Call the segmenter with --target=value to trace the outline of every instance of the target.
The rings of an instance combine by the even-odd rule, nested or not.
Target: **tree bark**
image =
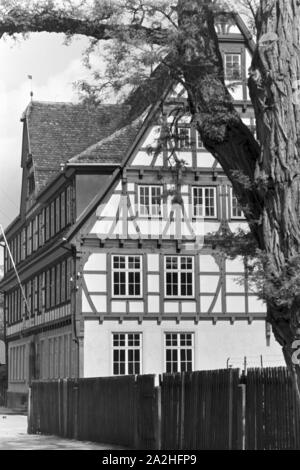
[[[205,146],[215,157],[219,162],[230,181],[240,202],[259,247],[263,248],[264,244],[261,227],[261,217],[264,201],[255,186],[255,174],[257,162],[260,156],[260,146],[249,129],[242,121],[234,106],[233,101],[224,82],[224,74],[222,57],[219,50],[218,39],[214,24],[214,13],[206,2],[199,0],[178,0],[179,26],[183,37],[189,37],[189,41],[178,43],[177,49],[178,53],[177,62],[181,68],[188,94],[190,109],[194,122],[197,126]],[[235,176],[235,172],[239,172],[248,182],[246,185]]]
[[[269,278],[278,279],[278,275],[285,275],[288,263],[300,255],[300,92],[300,3],[296,0],[262,0],[258,18],[258,41],[252,64],[249,86],[256,117],[258,143],[241,122],[234,109],[225,86],[222,59],[219,52],[212,11],[199,0],[180,1],[180,26],[183,31],[190,31],[191,42],[178,45],[178,52],[188,92],[191,112],[206,146],[217,159],[231,182],[241,204],[248,207],[245,214],[258,245],[268,256]],[[292,289],[289,299],[278,299],[274,289],[274,299],[270,295],[267,302],[268,320],[272,325],[276,340],[281,344],[286,362],[292,373],[300,405],[300,366],[293,363],[293,343],[300,338],[300,290]],[[249,181],[248,188],[236,181],[231,175],[234,169],[241,171]]]
[[[260,156],[257,162],[255,175],[259,192],[264,201],[262,216],[263,247],[273,264],[274,273],[283,272],[286,268],[286,262],[300,255],[300,96],[298,92],[300,85],[300,4],[295,0],[263,0],[258,17],[258,41],[252,64],[251,77],[249,83],[251,98],[255,111],[258,138],[261,146]],[[300,298],[298,292],[290,292],[291,298],[289,304],[281,308],[269,301],[268,312],[275,336],[282,346],[287,364],[297,379],[299,390],[300,376],[299,365],[293,364],[293,342],[300,338]]]
[[[48,4],[44,5],[35,4],[31,9],[25,8],[20,4],[4,13],[0,17],[0,38],[5,34],[9,36],[16,34],[25,34],[31,32],[63,33],[69,35],[83,35],[98,40],[109,40],[118,36],[127,36],[134,39],[138,34],[147,42],[160,45],[166,45],[168,38],[168,32],[160,27],[154,28],[149,28],[140,24],[118,24],[110,21],[113,16],[113,10],[104,10],[102,15],[100,12],[96,17],[83,16],[82,13],[74,12],[56,8]]]

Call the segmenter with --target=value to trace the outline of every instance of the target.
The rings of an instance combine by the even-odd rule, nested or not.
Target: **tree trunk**
[[[258,41],[252,64],[249,86],[256,117],[258,142],[241,122],[234,109],[225,86],[222,59],[219,52],[212,11],[199,0],[179,1],[181,31],[190,31],[191,41],[178,45],[178,52],[189,97],[191,111],[205,145],[218,160],[232,183],[240,203],[246,208],[245,214],[258,245],[268,256],[269,277],[276,279],[287,271],[287,264],[300,254],[300,94],[296,92],[300,87],[300,6],[298,0],[262,0],[258,18]],[[276,340],[281,344],[286,362],[293,375],[294,383],[300,403],[300,366],[293,363],[293,342],[300,338],[300,289],[293,287],[286,302],[277,299],[276,292],[267,300],[268,320],[272,325]],[[248,182],[246,186],[234,178],[232,173],[235,169],[242,173]]]
[[[251,98],[255,111],[258,138],[261,146],[260,156],[257,162],[255,176],[259,193],[264,201],[262,216],[263,247],[272,263],[275,274],[284,272],[287,263],[300,255],[300,97],[298,92],[300,85],[300,3],[296,0],[263,0],[258,17],[258,44],[253,58],[251,78],[249,82]],[[300,338],[300,298],[298,289],[291,289],[289,303],[281,308],[270,300],[268,307],[268,315],[276,338],[282,346],[287,364],[293,373],[296,387],[299,391],[300,375],[299,365],[293,363],[293,343]]]

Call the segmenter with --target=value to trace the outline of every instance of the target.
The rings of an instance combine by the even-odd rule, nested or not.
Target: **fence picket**
[[[154,376],[132,376],[79,379],[68,379],[53,381],[32,381],[30,391],[30,405],[28,421],[28,431],[34,433],[53,434],[71,438],[149,449],[214,449],[300,449],[300,412],[290,376],[285,368],[267,368],[265,369],[248,369],[247,374],[240,377],[239,370],[233,369],[164,375],[160,377],[160,390],[155,389]]]

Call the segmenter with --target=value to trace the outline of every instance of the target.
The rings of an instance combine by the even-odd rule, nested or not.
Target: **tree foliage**
[[[94,70],[94,83],[77,83],[83,95],[97,101],[107,94],[125,92],[131,94],[142,84],[149,85],[149,97],[141,103],[138,94],[134,97],[141,114],[158,95],[152,91],[154,84],[159,91],[160,83],[175,80],[184,86],[188,96],[187,109],[179,109],[165,138],[169,142],[176,137],[176,123],[181,113],[188,111],[206,147],[217,159],[231,182],[249,224],[249,234],[228,235],[226,250],[237,253],[237,247],[252,260],[249,267],[261,295],[267,302],[269,319],[276,337],[283,347],[287,361],[291,368],[292,344],[300,331],[300,297],[299,293],[300,243],[300,107],[295,95],[299,90],[300,68],[300,6],[297,0],[241,0],[237,2],[212,0],[123,0],[77,2],[69,0],[40,2],[9,0],[0,0],[0,36],[43,31],[65,33],[68,38],[80,33],[91,39],[84,58],[87,66],[91,68],[91,54],[100,54],[105,58],[105,71]],[[230,94],[225,86],[223,66],[214,21],[220,15],[234,14],[234,7],[246,15],[252,30],[256,32],[257,41],[249,78],[249,88],[257,124],[257,139],[243,122],[234,107]]]

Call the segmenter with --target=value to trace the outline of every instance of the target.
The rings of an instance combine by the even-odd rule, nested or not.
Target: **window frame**
[[[186,370],[182,370],[181,354],[181,350],[191,350],[192,357],[191,364],[191,373],[195,368],[195,331],[164,331],[164,369],[165,373],[173,373],[190,372]],[[177,372],[172,371],[170,372],[167,371],[167,362],[173,362],[173,357],[171,361],[167,361],[167,350],[177,350]],[[181,335],[191,335],[192,346],[186,346],[188,345],[181,346]],[[167,335],[177,335],[177,346],[167,346]]]
[[[164,257],[164,298],[167,299],[191,299],[195,298],[195,255],[183,255],[165,254]],[[176,295],[167,295],[167,273],[171,273],[169,272],[177,273],[177,282],[181,277],[182,272],[188,273],[192,273],[192,295],[182,295],[182,283],[178,281],[178,291]],[[181,261],[179,264],[178,261],[183,258],[192,258],[192,270],[183,270],[181,267]],[[167,269],[166,264],[167,266],[167,258],[177,258],[177,264],[177,269]]]
[[[112,284],[111,289],[111,293],[112,299],[126,299],[128,298],[139,299],[143,298],[143,256],[134,254],[111,254],[111,282]],[[128,261],[129,257],[138,257],[140,261],[140,269],[132,270],[131,272],[140,272],[140,294],[138,295],[129,294],[128,272],[130,272],[128,267]],[[125,294],[114,294],[114,272],[123,272],[124,270],[116,268],[114,268],[114,257],[125,257],[125,290]]]
[[[163,195],[163,188],[161,185],[145,184],[146,185],[141,184],[143,185],[138,185],[138,211],[139,217],[144,218],[157,218],[155,219],[162,217],[163,211],[162,197]],[[149,205],[149,213],[147,214],[142,214],[141,209],[141,189],[144,188],[149,188],[149,196],[148,194],[150,204]],[[152,188],[159,188],[160,194],[160,198],[159,214],[154,214],[153,211],[154,204],[152,202]]]
[[[190,126],[178,125],[177,129],[178,135],[178,150],[181,151],[187,150],[191,150],[192,146],[192,139],[191,132],[191,128]],[[188,135],[188,145],[185,145],[185,140],[181,140],[180,135],[181,130],[183,130],[187,131]]]
[[[141,375],[143,372],[143,362],[142,358],[143,348],[143,336],[142,332],[138,331],[131,331],[125,332],[121,331],[113,331],[111,335],[112,347],[111,351],[112,351],[111,371],[113,376],[118,377],[116,376],[133,375]],[[116,374],[114,371],[115,362],[114,357],[114,351],[125,350],[125,374]],[[129,361],[128,354],[129,350],[139,350],[139,372],[137,373],[129,374],[128,370],[129,368]],[[114,346],[114,335],[125,335],[125,346]],[[129,335],[139,335],[139,346],[129,346],[128,343]]]
[[[196,149],[199,150],[205,150],[205,148],[203,144],[203,142],[200,135],[199,131],[196,128]],[[201,142],[201,145],[199,145],[199,142]]]
[[[233,199],[235,198],[238,205],[238,201],[234,193],[232,188],[230,188],[230,219],[233,220],[244,220],[245,218],[245,217],[242,210],[238,206],[237,209],[241,211],[241,215],[234,215],[233,212]]]
[[[27,199],[34,195],[35,191],[35,187],[36,187],[35,183],[35,179],[34,174],[32,171],[28,176],[27,183]]]
[[[192,217],[195,219],[216,219],[218,218],[218,214],[217,193],[217,188],[216,186],[208,185],[200,185],[196,186],[192,186],[192,192],[191,196],[192,202]],[[197,215],[195,210],[196,206],[194,202],[194,191],[197,190],[197,191],[201,190],[202,192],[202,200],[206,201],[205,200],[205,190],[208,189],[213,189],[214,199],[214,215],[207,215],[205,214],[201,216],[202,215]],[[206,209],[204,205],[204,213]]]
[[[225,52],[224,55],[224,70],[225,80],[231,81],[232,82],[237,81],[241,81],[242,79],[242,54],[239,52]],[[231,57],[238,56],[239,58],[239,77],[228,76],[227,71],[228,71],[227,66],[227,58],[231,56]],[[232,73],[233,71],[233,60],[232,62]]]

